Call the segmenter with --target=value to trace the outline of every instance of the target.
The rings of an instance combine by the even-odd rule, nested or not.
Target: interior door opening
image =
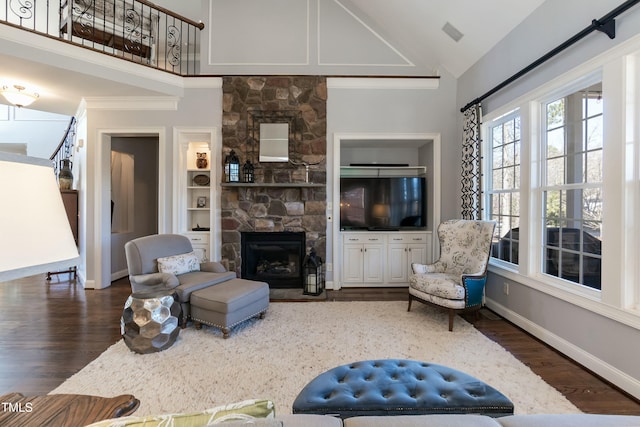
[[[111,137],[111,171],[110,190],[111,212],[111,280],[113,281],[127,276],[128,272],[124,250],[125,243],[135,238],[158,233],[158,164],[159,140],[158,136],[115,136]]]

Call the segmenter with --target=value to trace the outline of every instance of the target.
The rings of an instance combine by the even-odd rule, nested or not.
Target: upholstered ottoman
[[[267,283],[236,278],[193,292],[190,297],[191,317],[198,329],[204,324],[217,327],[222,330],[224,338],[228,338],[230,329],[236,325],[250,318],[259,315],[262,319],[269,304],[269,287]]]
[[[329,414],[338,416],[344,419],[357,416],[378,416],[440,414],[477,414],[498,417],[513,414],[514,408],[513,404],[506,396],[487,384],[465,373],[440,365],[411,360],[381,360],[363,361],[337,367],[321,374],[305,386],[294,401],[292,410],[293,414]]]

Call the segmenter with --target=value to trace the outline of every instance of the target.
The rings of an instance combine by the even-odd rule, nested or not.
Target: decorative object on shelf
[[[193,226],[192,231],[210,231],[210,227],[202,227],[198,225],[200,224],[196,224],[196,227],[194,227]]]
[[[324,161],[324,159],[312,163],[303,161],[297,162],[293,160],[289,160],[289,164],[290,163],[295,166],[304,166],[305,168],[305,182],[308,183],[309,181],[309,176],[310,166],[318,165]]]
[[[121,334],[128,348],[136,353],[145,354],[162,351],[172,346],[176,340],[180,331],[179,322],[182,312],[181,306],[174,292],[165,290],[147,292],[133,293],[126,301],[121,320]]]
[[[303,264],[304,270],[304,289],[303,294],[316,296],[321,294],[323,292],[325,284],[325,280],[322,259],[318,257],[314,248],[312,248],[309,254],[305,259]]]
[[[251,160],[247,159],[243,167],[244,181],[246,183],[253,183],[255,179],[255,169],[253,165],[250,161]]]
[[[208,163],[207,154],[206,152],[197,152],[196,155],[197,153],[196,165],[198,169],[204,169],[208,167]]]
[[[240,182],[240,170],[239,163],[240,165],[239,159],[236,154],[234,150],[231,150],[229,154],[225,159],[225,173],[227,182]]]
[[[58,182],[60,190],[68,190],[72,189],[73,179],[72,167],[72,163],[69,158],[65,158],[60,161],[60,170],[58,176]]]
[[[203,174],[199,174],[193,177],[193,183],[199,186],[208,186],[210,182],[210,178],[209,175]]]
[[[201,197],[197,197],[197,201],[196,206],[198,208],[205,208],[207,203],[207,198],[204,196],[199,196]]]

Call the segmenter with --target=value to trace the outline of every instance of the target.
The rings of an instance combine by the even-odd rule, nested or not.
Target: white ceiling
[[[338,2],[405,56],[428,74],[447,72],[457,78],[462,74],[546,0],[359,0],[317,0]],[[70,62],[60,63],[59,56],[33,53],[35,41],[25,48],[23,44],[34,35],[28,34],[17,36],[8,42],[4,34],[12,29],[1,28],[0,38],[5,38],[0,45],[0,82],[13,81],[20,78],[52,95],[46,101],[44,96],[39,100],[37,109],[63,114],[73,115],[82,97],[95,97],[121,95],[170,95],[176,88],[163,90],[161,79],[153,84],[143,80],[145,70],[133,78],[117,79],[111,75],[95,73],[89,76],[74,71],[73,64],[84,57],[91,58],[94,53],[84,51]],[[157,5],[173,10],[197,22],[202,18],[201,1],[189,0],[178,2],[174,0],[154,0]],[[441,28],[448,22],[463,34],[462,39],[455,43]],[[90,60],[92,66],[101,66],[100,60]],[[46,39],[45,44],[60,43]],[[1,96],[0,102],[6,103]]]
[[[545,0],[350,0],[342,0],[345,5],[351,4],[358,8],[365,20],[375,24],[398,49],[417,62],[421,62],[426,67],[430,66],[437,70],[444,69],[457,78],[461,75],[537,8],[542,4]],[[464,35],[457,43],[441,30],[447,21]]]

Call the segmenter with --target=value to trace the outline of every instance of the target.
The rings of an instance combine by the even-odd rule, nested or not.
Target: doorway
[[[135,238],[158,233],[158,189],[159,139],[157,135],[145,136],[127,136],[111,135],[111,177],[110,181],[111,225],[111,281],[127,276],[128,272],[124,248],[125,243]]]

